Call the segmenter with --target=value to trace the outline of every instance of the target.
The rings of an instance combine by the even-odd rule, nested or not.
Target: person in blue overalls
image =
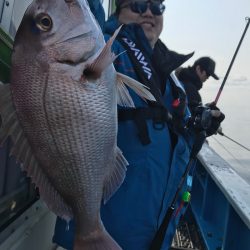
[[[182,55],[168,49],[159,38],[163,27],[163,13],[165,9],[163,0],[146,1],[142,0],[116,0],[116,11],[104,25],[105,39],[109,38],[121,24],[124,24],[118,36],[113,45],[113,53],[118,54],[127,51],[119,56],[114,63],[116,70],[137,80],[148,86],[156,99],[157,103],[146,103],[130,89],[129,90],[137,109],[126,109],[119,107],[118,118],[118,145],[129,163],[125,180],[119,189],[101,209],[101,215],[105,228],[121,247],[125,250],[148,250],[157,231],[175,194],[178,185],[188,163],[194,135],[192,129],[185,128],[190,117],[190,113],[187,107],[185,93],[182,87],[169,74],[181,65],[193,55]],[[56,223],[53,241],[66,249],[73,249],[74,221],[70,222],[69,227],[63,219],[58,218]],[[172,218],[165,234],[162,249],[168,249],[171,244],[181,213],[177,216]],[[101,18],[103,10],[99,0],[90,0],[89,5],[102,26]]]

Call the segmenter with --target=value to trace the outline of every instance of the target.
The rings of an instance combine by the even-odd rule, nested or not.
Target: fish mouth
[[[85,54],[74,59],[65,59],[67,60],[61,59],[57,59],[56,61],[62,64],[64,64],[72,66],[77,66],[77,65],[85,62],[90,58],[93,56],[93,51],[95,51],[96,47],[94,44],[93,48],[90,48],[92,49],[86,52],[85,50]],[[92,36],[94,33],[93,31],[89,31],[89,32],[82,34],[69,37],[56,43],[58,45],[72,43],[83,42],[84,38],[89,38],[93,37],[93,41],[94,40],[96,39]],[[92,43],[95,44],[96,44],[97,43]]]
[[[89,57],[85,58],[87,57],[83,57],[76,61],[66,60],[57,60],[57,62],[61,64],[65,64],[71,66],[77,66],[78,64],[86,62],[87,59],[91,57],[90,55]]]
[[[86,63],[86,61],[94,55],[92,54],[94,53],[90,52],[81,57],[77,60],[73,60],[67,59],[65,60],[61,59],[63,60],[57,59],[56,61],[61,64],[65,64],[71,66],[76,66],[82,63]]]
[[[89,32],[83,34],[75,35],[77,36],[68,37],[65,39],[61,41],[56,43],[57,44],[65,43],[68,42],[81,40],[92,35],[93,33],[93,31],[89,31]]]

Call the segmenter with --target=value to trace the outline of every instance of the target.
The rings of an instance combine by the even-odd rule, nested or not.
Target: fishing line
[[[236,158],[224,145],[220,142],[219,141],[215,136],[212,136],[213,139],[227,152],[238,164],[244,168],[245,168],[244,164],[243,166],[239,159]]]
[[[226,138],[230,140],[241,147],[247,150],[248,151],[250,151],[250,149],[238,142],[230,137],[226,135],[221,131],[217,131],[218,134],[225,137]]]

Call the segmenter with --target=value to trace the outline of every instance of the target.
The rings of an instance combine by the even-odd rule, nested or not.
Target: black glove
[[[219,128],[221,123],[225,118],[225,116],[220,110],[214,103],[209,103],[205,105],[205,106],[209,107],[211,111],[211,125],[206,129],[207,137],[217,133],[217,131]]]
[[[196,131],[205,131],[207,136],[207,137],[217,133],[217,131],[220,126],[220,123],[225,119],[225,115],[218,109],[214,103],[210,103],[203,106],[199,106],[194,109],[194,114],[191,121],[192,125]]]

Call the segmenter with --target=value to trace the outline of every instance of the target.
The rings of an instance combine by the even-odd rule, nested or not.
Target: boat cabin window
[[[1,24],[2,14],[4,2],[4,0],[0,0],[0,22]]]
[[[105,11],[106,17],[106,19],[114,12],[115,8],[115,0],[104,0],[102,3]]]
[[[1,20],[2,15],[3,7],[5,0],[0,0],[0,22]]]
[[[13,38],[14,38],[17,30],[22,18],[25,11],[28,6],[32,1],[33,0],[0,0],[0,24],[1,26],[5,31],[7,33]],[[114,8],[114,0],[102,0],[103,6],[105,10],[106,15],[106,19],[111,13]]]
[[[33,1],[31,0],[0,0],[0,11],[1,9],[0,17],[0,21],[1,27],[6,31],[4,32],[8,33],[13,39],[15,35],[24,13],[29,4]]]

